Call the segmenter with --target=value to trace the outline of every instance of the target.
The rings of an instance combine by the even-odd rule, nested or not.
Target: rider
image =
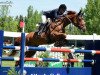
[[[44,11],[42,14],[42,24],[39,25],[44,25],[42,27],[38,32],[38,34],[40,34],[48,24],[48,20],[51,21],[49,20],[54,21],[56,20],[54,19],[60,18],[62,15],[63,17],[63,15],[67,8],[65,4],[61,4],[59,7],[59,8],[49,11]],[[39,26],[38,24],[37,26]]]

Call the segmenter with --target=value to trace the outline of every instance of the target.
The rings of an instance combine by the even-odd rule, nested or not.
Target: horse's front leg
[[[66,38],[66,34],[64,33],[57,32],[53,32],[53,34],[59,38]]]
[[[58,35],[59,37],[66,38],[66,34],[64,33],[59,33]]]

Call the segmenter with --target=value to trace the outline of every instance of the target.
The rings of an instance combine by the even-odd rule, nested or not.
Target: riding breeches
[[[47,20],[45,15],[43,15],[41,17],[42,19],[42,23],[45,24],[46,24]]]

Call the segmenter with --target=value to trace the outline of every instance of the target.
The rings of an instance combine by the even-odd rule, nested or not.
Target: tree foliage
[[[26,23],[25,27],[26,26],[25,30],[27,31],[25,32],[31,32],[36,30],[36,24],[40,22],[41,21],[41,17],[40,12],[39,14],[37,10],[34,11],[32,6],[29,6],[27,11],[28,13],[26,17],[25,18],[25,25]]]
[[[100,34],[100,29],[99,31],[100,27],[100,0],[87,0],[87,4],[85,10],[84,9],[85,15],[85,19],[87,27],[87,30],[88,34],[92,34],[95,33]]]
[[[21,29],[19,25],[19,24],[22,19],[25,23],[25,31],[27,32],[31,32],[36,30],[36,24],[40,22],[41,22],[41,13],[40,13],[36,10],[34,11],[32,6],[29,6],[27,10],[27,16],[23,17],[25,16],[19,15],[18,15],[14,18],[8,15],[9,13],[9,7],[5,6],[7,7],[1,6],[0,7],[0,30],[10,31],[21,32]]]

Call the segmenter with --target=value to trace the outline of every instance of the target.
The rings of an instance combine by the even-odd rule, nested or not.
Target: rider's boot
[[[38,33],[39,36],[43,31],[45,27],[45,24],[41,23],[40,29]]]
[[[40,23],[39,24],[38,30],[35,32],[38,36],[39,35],[44,31],[45,27],[46,24]]]

